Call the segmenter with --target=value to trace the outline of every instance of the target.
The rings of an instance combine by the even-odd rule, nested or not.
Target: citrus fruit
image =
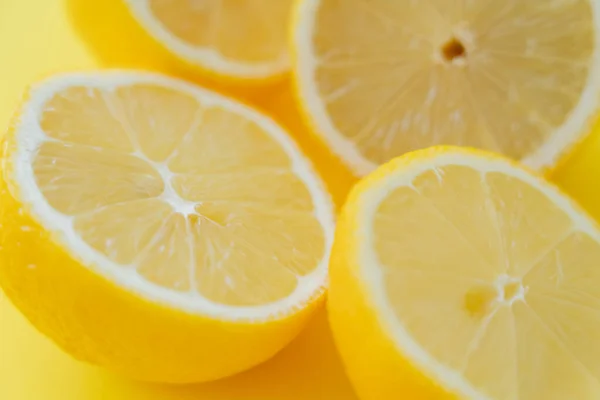
[[[241,371],[269,358],[295,337],[323,298],[333,226],[333,206],[315,172],[284,131],[267,117],[228,98],[181,81],[157,75],[134,72],[110,72],[57,76],[32,88],[5,139],[3,172],[0,182],[2,236],[0,242],[0,283],[8,296],[37,328],[74,356],[138,379],[179,383],[215,379]]]
[[[289,15],[292,5],[292,0],[220,0],[213,1],[175,0],[123,0],[140,25],[160,44],[179,59],[215,77],[250,84],[276,80],[284,76],[289,69],[289,60],[286,43]]]
[[[328,309],[335,338],[350,377],[360,397],[365,400],[402,398],[439,400],[444,399],[519,400],[597,399],[600,393],[600,232],[591,219],[554,187],[505,158],[477,150],[441,147],[417,151],[386,164],[356,186],[344,208],[333,247]]]
[[[297,2],[292,39],[292,66],[298,101],[312,130],[358,175],[366,174],[382,163],[410,151],[436,145],[459,145],[479,148],[503,154],[538,170],[550,169],[586,135],[598,115],[600,94],[600,3],[590,0],[520,1],[474,0],[470,1],[360,0],[305,0]]]

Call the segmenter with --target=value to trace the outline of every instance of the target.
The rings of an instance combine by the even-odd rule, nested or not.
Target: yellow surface
[[[4,295],[0,294],[0,399],[13,400],[207,400],[235,400],[240,399],[275,400],[328,399],[353,400],[354,396],[344,375],[333,347],[324,313],[320,314],[294,343],[269,363],[234,378],[209,384],[180,387],[169,387],[135,383],[99,369],[76,362],[56,348],[50,341],[38,334],[10,304]],[[39,0],[5,0],[0,5],[0,49],[4,55],[0,68],[0,126],[6,126],[26,85],[47,75],[67,70],[93,69],[102,66],[132,66],[163,70],[181,75],[160,59],[142,58],[138,61],[130,56],[132,49],[123,38],[113,43],[92,40],[89,45],[84,44],[74,30],[73,25],[91,27],[96,15],[96,23],[108,27],[113,24],[102,20],[102,9],[108,2],[70,1],[66,8],[61,1]],[[113,46],[115,57],[94,57],[103,54],[93,43],[101,43],[106,50]],[[349,177],[335,176],[336,185],[347,185]],[[278,95],[264,102],[285,104]],[[91,30],[83,35],[93,35],[95,31]],[[309,145],[307,141],[300,138],[304,146]],[[320,161],[327,161],[321,152]],[[91,9],[98,3],[99,10]]]
[[[330,400],[355,400],[334,349],[325,317],[322,313],[295,342],[269,363],[234,378],[206,385],[172,388],[134,383],[95,368],[75,362],[34,330],[0,293],[0,399],[15,400],[279,400],[325,399]],[[119,37],[112,28],[119,21],[109,22],[105,20],[111,0],[95,1],[83,0],[1,0],[0,5],[0,88],[0,128],[7,125],[25,86],[32,81],[56,72],[95,68],[100,66],[139,67],[168,71],[184,77],[192,77],[159,52],[147,51],[153,44],[137,40],[140,32]],[[600,134],[586,141],[579,152],[556,173],[556,180],[572,193],[596,218],[600,218]],[[339,206],[353,178],[333,159],[299,129],[297,139],[304,148],[311,148],[311,154],[331,189]],[[291,99],[287,87],[281,93],[267,93],[259,102],[276,110],[283,121],[293,128],[299,127],[298,117],[291,107]]]

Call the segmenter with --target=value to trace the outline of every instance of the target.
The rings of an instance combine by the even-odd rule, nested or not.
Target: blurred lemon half
[[[184,0],[123,0],[135,18],[148,33],[164,47],[181,60],[217,78],[250,84],[276,80],[284,76],[289,70],[289,60],[286,42],[292,0],[216,0],[206,1]]]
[[[298,101],[312,130],[358,175],[364,175],[386,161],[410,151],[440,144],[475,147],[501,153],[538,170],[552,168],[577,143],[587,134],[598,115],[600,90],[600,2],[587,0],[516,1],[479,0],[467,1],[303,0],[296,2],[292,42],[293,71]]]

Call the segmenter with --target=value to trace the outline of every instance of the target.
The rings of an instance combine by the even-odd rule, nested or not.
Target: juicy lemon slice
[[[135,18],[148,33],[170,52],[187,63],[218,76],[246,82],[271,80],[284,75],[289,70],[289,60],[286,43],[289,16],[293,0],[227,0],[205,1],[183,0],[123,0]]]
[[[332,255],[329,311],[334,334],[350,376],[361,398],[367,400],[404,398],[425,399],[524,400],[597,399],[600,393],[600,232],[592,221],[554,187],[504,159],[478,151],[450,148],[433,148],[412,153],[383,167],[355,187],[344,209]]]
[[[327,277],[328,254],[333,234],[333,206],[311,166],[282,129],[265,116],[227,98],[177,80],[150,74],[113,72],[56,77],[33,88],[5,141],[3,174],[0,183],[2,206],[0,221],[2,227],[0,281],[8,295],[40,330],[75,356],[144,380],[183,382],[213,379],[240,371],[269,358],[296,335],[322,297]]]
[[[598,114],[600,94],[600,2],[588,0],[517,1],[480,0],[466,1],[366,0],[304,0],[297,3],[293,33],[293,67],[299,102],[311,127],[357,175],[364,175],[382,163],[410,151],[440,144],[476,147],[504,154],[535,169],[551,168],[587,133]]]

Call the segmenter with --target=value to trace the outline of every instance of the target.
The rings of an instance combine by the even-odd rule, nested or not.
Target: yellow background
[[[333,400],[355,400],[333,346],[324,311],[319,314],[304,333],[291,345],[271,361],[253,370],[230,379],[208,384],[174,387],[135,383],[88,365],[80,364],[61,352],[49,341],[37,333],[0,292],[0,400],[278,400],[322,399]],[[0,130],[7,125],[24,89],[28,84],[53,73],[76,70],[87,70],[102,67],[131,67],[155,70],[184,77],[229,93],[235,91],[207,81],[201,81],[162,52],[133,25],[118,0],[0,0]],[[236,95],[269,111],[290,128],[302,147],[309,153],[328,184],[336,202],[340,206],[353,178],[303,130],[293,107],[289,89],[285,82],[277,87],[261,90],[236,90]],[[580,148],[577,153],[554,174],[554,180],[580,201],[594,216],[600,217],[600,135],[592,135]]]

